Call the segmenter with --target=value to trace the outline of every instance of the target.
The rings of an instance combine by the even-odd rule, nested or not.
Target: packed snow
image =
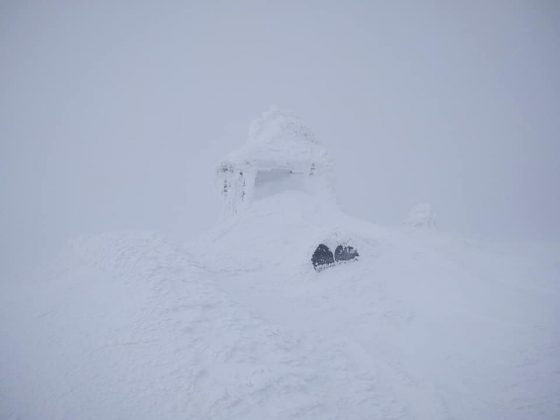
[[[5,288],[0,295],[0,418],[5,419],[426,419],[560,419],[560,281],[560,247],[556,244],[506,244],[469,240],[432,229],[411,230],[409,225],[392,228],[378,226],[347,216],[319,190],[295,188],[293,183],[272,176],[270,194],[253,195],[247,203],[201,236],[180,244],[150,232],[117,232],[78,238],[70,242],[48,269],[40,271],[35,279]],[[359,259],[315,272],[311,263],[311,255],[321,242],[333,249],[338,244],[350,244],[359,251]],[[268,160],[257,169],[271,171],[300,162],[289,155]],[[431,210],[416,211],[423,225],[432,225]],[[253,133],[284,133],[267,126],[251,129]]]

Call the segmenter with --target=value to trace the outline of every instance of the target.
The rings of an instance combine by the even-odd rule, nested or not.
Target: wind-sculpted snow
[[[492,246],[433,233],[382,229],[348,219],[339,219],[338,228],[322,229],[319,221],[335,216],[330,211],[322,217],[311,204],[290,214],[289,197],[284,197],[283,218],[271,218],[268,209],[279,204],[273,200],[252,209],[248,216],[218,227],[213,233],[182,248],[152,233],[116,233],[75,240],[37,282],[2,293],[0,311],[1,356],[0,363],[0,418],[43,419],[401,419],[556,419],[560,414],[558,391],[560,387],[558,284],[559,255],[557,246]],[[348,233],[357,240],[361,260],[315,273],[308,258],[297,256],[308,247],[295,245],[302,238],[343,238]],[[284,243],[279,232],[296,235],[294,242]],[[263,218],[276,226],[266,230]],[[305,203],[294,195],[294,202]]]
[[[210,419],[309,418],[359,418],[370,413],[385,418],[395,418],[402,410],[390,388],[380,381],[374,366],[360,367],[345,351],[347,345],[343,340],[300,335],[267,323],[237,303],[215,283],[228,277],[205,272],[189,261],[185,254],[152,235],[111,235],[75,241],[72,250],[65,252],[65,265],[55,267],[56,276],[48,280],[49,291],[40,297],[34,310],[29,320],[41,334],[34,332],[18,345],[40,344],[30,361],[34,364],[29,371],[17,365],[10,376],[2,376],[6,389],[13,388],[30,399],[23,404],[14,404],[14,395],[3,395],[3,414],[33,418],[206,418]],[[46,358],[52,366],[44,371],[36,370]],[[23,349],[19,348],[7,360],[18,364],[17,357]]]
[[[272,267],[279,271],[291,270],[303,274],[312,269],[311,260],[314,251],[320,243],[325,243],[335,249],[338,244],[347,244],[356,246],[360,254],[364,253],[371,257],[375,255],[377,237],[383,237],[385,230],[349,217],[335,207],[297,191],[287,191],[255,202],[243,212],[218,225],[211,231],[199,238],[195,247],[198,259],[210,267],[235,270],[241,266],[247,269],[255,270]]]

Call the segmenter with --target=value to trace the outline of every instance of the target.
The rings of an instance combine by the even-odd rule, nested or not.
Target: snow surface
[[[191,419],[240,420],[285,419],[350,420],[373,419],[560,419],[560,247],[556,244],[490,244],[453,237],[431,229],[413,229],[409,226],[433,226],[432,210],[424,205],[414,211],[411,224],[392,230],[356,220],[342,213],[319,189],[300,190],[276,171],[294,165],[289,146],[296,132],[297,144],[316,144],[301,126],[272,112],[251,129],[251,136],[269,140],[282,151],[266,169],[265,184],[277,183],[267,194],[249,199],[243,209],[220,223],[212,230],[186,244],[176,244],[154,233],[126,232],[79,238],[69,243],[54,263],[31,280],[19,284],[3,283],[0,298],[0,419]],[[347,244],[359,250],[360,259],[315,272],[311,263],[312,254],[320,242],[335,250],[337,244]]]
[[[114,233],[74,240],[38,279],[1,292],[0,304],[0,418],[14,419],[418,419],[555,419],[560,417],[560,324],[558,315],[560,260],[559,246],[486,244],[432,232],[417,232],[373,226],[335,213],[322,214],[298,192],[289,192],[257,203],[246,213],[185,246],[176,245],[152,233]],[[317,237],[338,241],[349,233],[361,253],[360,260],[315,273],[309,260]],[[329,217],[335,217],[332,230],[320,228]]]

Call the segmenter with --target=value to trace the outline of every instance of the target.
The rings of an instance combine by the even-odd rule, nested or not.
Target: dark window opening
[[[359,257],[359,253],[354,247],[346,245],[337,245],[334,255],[326,245],[320,244],[316,249],[312,257],[312,263],[315,270],[318,271],[331,266],[336,263],[340,263],[357,259]]]
[[[334,258],[333,254],[327,246],[323,244],[320,244],[315,251],[312,257],[312,262],[315,270],[320,270],[333,264],[334,264]]]
[[[337,262],[342,261],[347,261],[352,260],[358,257],[360,255],[359,254],[356,249],[351,246],[342,245],[338,245],[335,251],[335,259]]]

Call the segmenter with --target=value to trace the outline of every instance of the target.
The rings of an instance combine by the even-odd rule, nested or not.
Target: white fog
[[[367,1],[255,0],[225,1],[3,1],[0,11],[0,418],[14,419],[234,419],[552,419],[560,417],[560,366],[555,355],[560,345],[560,47],[560,4],[554,1]]]

